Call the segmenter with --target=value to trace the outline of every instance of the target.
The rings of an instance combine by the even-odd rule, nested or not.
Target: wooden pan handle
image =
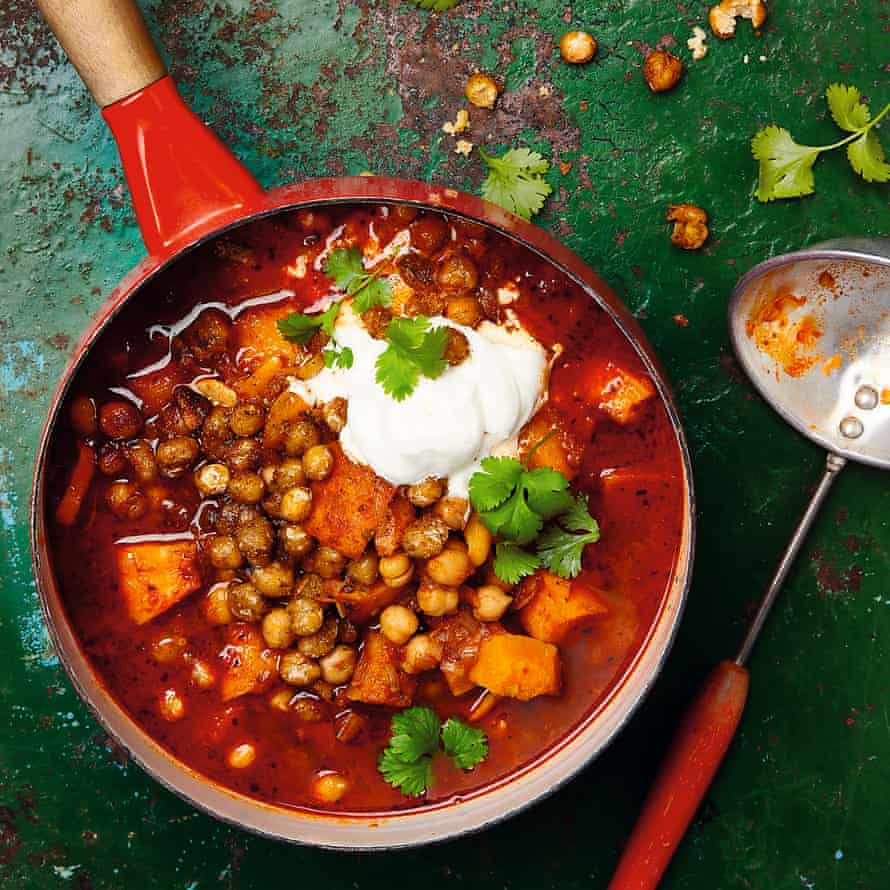
[[[99,106],[103,108],[146,87],[165,76],[166,69],[153,42],[141,13],[134,0],[37,0],[38,7]]]
[[[749,682],[748,671],[734,662],[724,660],[713,670],[688,710],[647,798],[609,886],[609,890],[654,890],[702,801],[733,738],[746,702]]]

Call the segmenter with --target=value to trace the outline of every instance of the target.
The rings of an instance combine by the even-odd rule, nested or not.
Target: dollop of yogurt
[[[467,497],[468,481],[482,460],[492,454],[516,454],[518,433],[546,396],[548,357],[545,348],[515,321],[503,327],[484,320],[475,330],[438,316],[430,320],[434,327],[446,325],[462,332],[469,342],[469,355],[461,364],[448,367],[436,380],[422,377],[412,394],[400,402],[389,396],[375,380],[377,358],[388,347],[386,342],[372,338],[348,305],[343,304],[335,328],[337,345],[352,349],[354,360],[351,368],[326,368],[308,381],[293,380],[290,388],[312,404],[342,397],[348,401],[347,421],[339,436],[342,447],[353,460],[369,465],[378,475],[397,485],[413,484],[430,477],[448,477],[451,496]]]

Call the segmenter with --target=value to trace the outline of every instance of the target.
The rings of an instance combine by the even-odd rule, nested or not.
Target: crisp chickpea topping
[[[500,88],[491,76],[483,72],[476,72],[468,79],[465,89],[465,93],[467,100],[477,107],[491,109],[494,105],[500,92]]]
[[[684,68],[682,60],[663,49],[653,51],[646,56],[643,67],[643,74],[647,84],[653,92],[664,92],[672,89],[680,82]]]
[[[687,47],[691,51],[693,60],[701,60],[707,55],[708,49],[706,42],[707,35],[703,28],[696,26],[693,29],[693,36],[687,40]]]
[[[560,50],[563,60],[571,64],[583,64],[592,60],[597,50],[597,42],[589,33],[582,31],[571,31],[564,34],[560,40]]]
[[[706,242],[709,234],[706,212],[695,205],[689,204],[681,204],[679,205],[670,205],[667,217],[668,221],[675,222],[671,236],[671,242],[676,246],[686,250],[697,250]]]
[[[454,150],[457,154],[464,156],[469,156],[474,148],[474,144],[467,140],[461,139],[456,142]]]
[[[442,126],[442,130],[446,133],[452,135],[461,133],[469,129],[470,124],[468,111],[465,109],[460,109],[457,114],[454,122],[446,121]]]
[[[761,0],[722,0],[719,4],[711,8],[709,12],[709,22],[712,32],[721,39],[729,39],[735,36],[738,18],[750,20],[754,29],[758,29],[765,23],[767,16],[766,7]]]

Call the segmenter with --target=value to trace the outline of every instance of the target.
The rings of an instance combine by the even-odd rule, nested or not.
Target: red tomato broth
[[[188,639],[188,652],[222,672],[219,653],[226,644],[226,628],[208,625],[201,608],[202,590],[145,625],[132,624],[119,594],[113,545],[123,537],[160,534],[190,537],[189,528],[205,528],[207,510],[188,476],[165,483],[178,510],[153,510],[140,520],[120,520],[105,507],[104,494],[113,479],[96,476],[74,527],[66,528],[49,521],[54,566],[67,612],[91,664],[115,699],[151,737],[195,770],[236,791],[286,807],[347,812],[384,812],[447,802],[501,780],[538,757],[601,705],[634,659],[664,600],[679,551],[683,517],[683,469],[676,436],[660,398],[650,398],[631,427],[622,426],[601,413],[580,391],[589,362],[606,357],[632,373],[646,376],[642,362],[612,319],[577,286],[524,247],[469,224],[456,226],[468,253],[478,260],[483,281],[505,269],[522,270],[519,299],[513,308],[528,330],[547,346],[563,345],[550,379],[550,406],[585,449],[573,489],[586,493],[603,532],[600,543],[587,547],[579,582],[604,590],[611,612],[572,631],[559,648],[563,663],[563,694],[525,702],[503,699],[477,724],[488,734],[490,754],[474,771],[460,771],[444,757],[436,758],[434,786],[423,799],[410,799],[383,782],[376,761],[389,736],[391,708],[355,706],[369,721],[358,743],[338,743],[331,719],[311,723],[268,707],[271,693],[287,687],[276,677],[266,691],[222,703],[217,685],[205,690],[190,688],[188,664],[159,664],[152,655],[152,643],[167,635],[181,634]],[[113,397],[112,387],[132,388],[126,377],[172,355],[170,367],[176,366],[175,348],[158,331],[217,303],[233,318],[244,317],[243,302],[270,294],[268,306],[250,311],[279,314],[306,308],[330,290],[327,279],[311,267],[327,236],[342,225],[362,244],[372,230],[383,244],[405,225],[373,207],[332,207],[318,212],[308,229],[299,214],[285,214],[239,229],[232,239],[208,244],[148,284],[139,299],[113,322],[89,356],[69,399],[86,393],[100,402]],[[75,457],[73,433],[57,430],[50,464],[48,509],[53,511],[68,480]],[[414,704],[431,703],[443,717],[453,714],[465,719],[479,689],[458,698],[435,695],[437,684],[425,677]],[[311,794],[311,781],[324,770],[335,770],[350,779],[351,789],[338,803],[320,805]],[[186,703],[186,716],[175,723],[161,718],[157,701],[166,688],[176,688]],[[257,759],[240,771],[226,764],[226,752],[245,741],[257,746]],[[215,367],[226,380],[259,362],[254,356],[230,356]],[[308,272],[298,283],[286,270],[300,253],[306,257]],[[503,620],[509,630],[520,627],[514,613]],[[604,486],[602,475],[617,472],[617,481]],[[332,718],[341,707],[323,704]]]

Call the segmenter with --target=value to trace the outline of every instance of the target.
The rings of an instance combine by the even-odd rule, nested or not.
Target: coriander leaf
[[[455,718],[449,718],[442,727],[442,740],[446,755],[451,757],[457,767],[464,769],[471,769],[483,761],[488,753],[487,737],[482,730],[467,725]]]
[[[870,119],[870,112],[868,106],[862,102],[860,92],[856,87],[842,84],[836,83],[830,85],[826,91],[826,98],[831,115],[838,127],[848,132],[857,132],[866,126]]]
[[[376,380],[383,388],[386,393],[398,401],[402,400],[413,392],[421,375],[436,380],[448,366],[443,356],[448,342],[448,329],[444,327],[431,327],[429,319],[422,315],[415,318],[393,318],[387,326],[386,337],[389,345],[378,358],[376,364]]]
[[[292,312],[287,316],[277,321],[278,330],[285,339],[305,346],[320,329],[330,336],[333,334],[333,330],[339,309],[339,303],[334,302],[325,312],[312,315]]]
[[[348,369],[352,367],[354,362],[354,353],[350,347],[340,347],[334,344],[330,347],[322,351],[325,367],[338,367]]]
[[[517,459],[508,457],[488,457],[481,462],[481,469],[473,474],[469,481],[469,495],[474,508],[481,513],[493,509],[506,501],[513,493],[525,469]]]
[[[391,723],[392,733],[388,748],[397,756],[409,762],[417,761],[421,756],[434,754],[439,748],[440,721],[435,711],[428,707],[412,707],[394,716]]]
[[[547,520],[568,510],[574,502],[572,497],[568,490],[568,480],[561,472],[547,467],[541,467],[534,470],[526,472],[522,478],[522,484],[530,508]]]
[[[543,518],[530,508],[525,498],[524,490],[521,485],[518,490],[500,506],[492,510],[480,514],[483,524],[491,531],[521,546],[531,542],[540,531],[543,525]]]
[[[401,758],[389,749],[385,749],[380,756],[378,763],[378,768],[387,783],[401,790],[403,794],[414,797],[422,795],[432,784],[432,757],[425,756],[414,762],[409,762]]]
[[[776,199],[798,197],[814,193],[814,179],[812,168],[822,149],[797,144],[786,129],[771,125],[755,135],[751,144],[753,156],[759,161],[759,180],[756,195],[759,201],[766,202]]]
[[[596,543],[600,537],[598,522],[590,515],[586,496],[578,496],[569,510],[554,521],[542,532],[537,541],[537,554],[544,566],[550,571],[563,578],[568,579],[576,577],[581,572],[583,551],[587,544]]]
[[[847,156],[850,163],[856,173],[868,182],[890,182],[890,165],[886,162],[883,147],[874,129],[870,129],[847,146]]]
[[[528,220],[541,209],[547,196],[552,192],[552,188],[541,176],[549,170],[549,162],[538,153],[525,148],[509,150],[499,158],[492,157],[480,148],[480,153],[488,167],[489,172],[482,186],[482,197],[491,201]]]
[[[530,553],[511,542],[501,541],[496,544],[495,551],[494,571],[498,578],[509,584],[517,584],[524,577],[534,574],[535,570],[541,566],[541,560],[535,555]]]
[[[435,12],[445,12],[455,7],[461,0],[409,0],[415,5],[422,9],[429,10]]]
[[[355,311],[362,314],[377,305],[389,305],[392,300],[392,293],[388,281],[382,280],[373,272],[365,271],[361,251],[357,248],[340,248],[329,253],[324,265],[324,274],[333,280],[335,286],[349,296],[354,298]]]

